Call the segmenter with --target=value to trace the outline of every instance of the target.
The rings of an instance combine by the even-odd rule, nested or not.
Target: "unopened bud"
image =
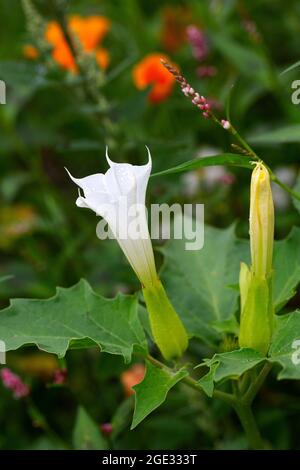
[[[250,239],[252,266],[253,273],[257,276],[265,278],[271,274],[272,268],[273,245],[274,233],[274,208],[269,173],[263,164],[258,163],[253,171],[251,181],[250,208]]]

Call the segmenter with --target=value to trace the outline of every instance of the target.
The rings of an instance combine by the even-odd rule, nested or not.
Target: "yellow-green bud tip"
[[[267,278],[271,274],[272,268],[273,242],[274,236],[274,208],[269,173],[266,167],[261,163],[257,163],[252,175],[251,182],[250,207],[250,238],[252,265],[252,269],[255,275],[263,278]]]

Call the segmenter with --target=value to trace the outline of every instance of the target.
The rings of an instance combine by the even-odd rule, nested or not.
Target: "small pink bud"
[[[221,124],[224,129],[228,130],[230,127],[230,122],[227,120],[223,120],[225,119],[221,120]]]
[[[205,118],[209,118],[210,117],[208,112],[203,112],[203,117]]]
[[[113,427],[111,423],[104,423],[102,424],[101,424],[100,428],[103,434],[108,436],[112,433],[113,429]]]
[[[65,383],[67,376],[67,369],[63,368],[64,369],[58,369],[54,371],[53,380],[53,384],[57,385],[61,385]]]

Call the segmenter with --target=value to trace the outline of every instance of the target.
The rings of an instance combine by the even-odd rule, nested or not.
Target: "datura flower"
[[[266,354],[269,348],[273,330],[274,318],[274,311],[272,295],[272,265],[274,230],[274,209],[269,172],[262,163],[257,163],[253,171],[251,180],[250,201],[250,238],[251,256],[252,264],[250,270],[245,263],[241,263],[240,278],[241,314],[239,343],[241,347],[249,347]]]
[[[185,328],[170,302],[159,278],[156,269],[152,245],[147,222],[145,202],[146,191],[152,165],[150,152],[148,148],[148,164],[139,166],[123,163],[116,163],[110,160],[106,150],[106,157],[110,167],[104,175],[100,173],[81,178],[75,178],[68,172],[70,177],[84,193],[76,199],[76,206],[92,209],[95,213],[104,218],[142,285],[144,297],[150,319],[150,323],[154,339],[161,352],[166,359],[180,357],[187,347],[188,340]]]

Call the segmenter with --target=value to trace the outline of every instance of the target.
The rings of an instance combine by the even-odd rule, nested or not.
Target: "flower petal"
[[[145,198],[146,190],[152,167],[152,162],[149,148],[146,146],[148,153],[148,162],[144,165],[133,165],[125,163],[116,163],[111,160],[108,155],[108,149],[106,146],[106,158],[109,164],[110,168],[105,175],[106,184],[109,190],[113,192],[115,197],[122,195],[124,196],[132,192],[135,194],[132,203],[141,204],[145,204]],[[128,205],[130,205],[130,201],[128,201]]]
[[[77,184],[84,192],[85,196],[93,192],[100,192],[104,187],[104,176],[102,173],[96,174],[81,178],[76,178],[71,175],[67,168],[65,168],[69,176],[75,184]]]

